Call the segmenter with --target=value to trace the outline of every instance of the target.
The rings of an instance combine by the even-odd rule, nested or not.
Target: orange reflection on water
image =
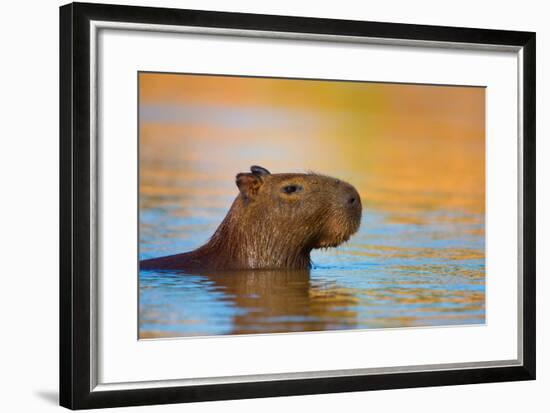
[[[369,205],[393,211],[396,219],[406,219],[402,212],[453,208],[484,214],[485,162],[484,135],[485,131],[484,88],[469,87],[451,87],[353,82],[332,82],[209,76],[186,76],[166,74],[140,74],[140,105],[181,105],[203,109],[204,117],[178,122],[177,117],[170,122],[143,121],[140,126],[142,162],[193,162],[205,164],[203,179],[209,179],[213,174],[231,181],[232,176],[252,164],[261,164],[277,172],[313,170],[340,176],[353,182]],[[233,116],[239,116],[239,109],[245,109],[241,116],[256,114],[245,112],[249,109],[287,114],[288,120],[278,118],[274,123],[230,124],[213,116],[208,122],[209,110],[216,116],[225,109],[233,111]],[[177,173],[174,169],[143,170],[146,186],[148,173]],[[240,156],[227,159],[227,153],[241,152]],[[193,179],[198,170],[188,170],[189,178]],[[152,185],[143,189],[154,192]]]

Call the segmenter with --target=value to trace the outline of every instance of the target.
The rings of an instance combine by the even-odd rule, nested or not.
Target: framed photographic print
[[[60,152],[61,156],[60,405],[76,409],[535,379],[535,33],[95,4],[73,3],[60,8]]]

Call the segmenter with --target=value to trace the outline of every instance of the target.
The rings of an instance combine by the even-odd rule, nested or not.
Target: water
[[[312,252],[313,268],[309,271],[257,271],[209,272],[198,274],[164,271],[140,271],[140,338],[230,334],[264,333],[445,325],[483,324],[485,312],[484,239],[479,235],[483,228],[474,215],[438,212],[422,213],[419,218],[410,212],[407,222],[392,222],[388,213],[365,209],[360,230],[349,242],[335,249]],[[141,259],[190,250],[206,241],[226,212],[225,208],[213,206],[202,211],[201,216],[185,215],[185,200],[173,198],[163,206],[164,197],[158,197],[158,208],[150,207],[142,212]]]
[[[276,173],[315,171],[351,182],[360,193],[364,208],[360,231],[338,248],[312,252],[313,268],[309,271],[248,271],[188,273],[161,271],[141,271],[139,275],[139,336],[143,338],[217,335],[480,324],[485,322],[485,202],[484,89],[372,84],[362,84],[359,89],[350,83],[326,82],[298,83],[291,81],[204,77],[168,76],[163,83],[156,77],[150,86],[142,80],[140,95],[140,259],[191,251],[206,242],[224,217],[238,192],[233,179],[256,163]]]

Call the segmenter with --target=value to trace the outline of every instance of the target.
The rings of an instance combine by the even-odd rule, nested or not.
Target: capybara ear
[[[271,174],[270,171],[265,168],[264,168],[260,166],[254,165],[250,167],[251,172],[256,175],[261,176],[269,175]]]
[[[236,177],[236,184],[240,192],[245,199],[249,199],[256,195],[259,189],[263,183],[261,176],[251,173],[239,173]]]

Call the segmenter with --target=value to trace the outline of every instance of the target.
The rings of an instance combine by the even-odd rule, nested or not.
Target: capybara
[[[272,174],[265,168],[252,165],[250,173],[240,173],[235,177],[239,192],[225,218],[207,243],[190,252],[140,261],[140,269],[193,270],[224,269],[230,270],[243,269],[305,269],[311,267],[310,254],[312,249],[335,247],[348,240],[359,228],[362,209],[360,196],[353,186],[338,179],[313,173],[290,173]]]

